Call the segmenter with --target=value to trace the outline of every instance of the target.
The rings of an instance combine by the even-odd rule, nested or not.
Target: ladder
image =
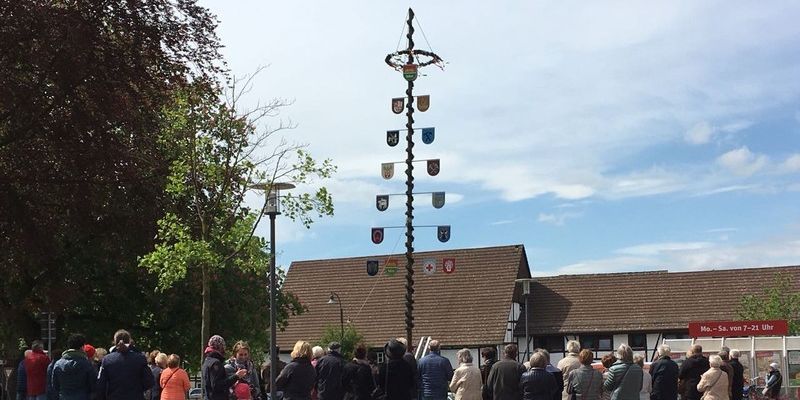
[[[418,346],[416,347],[415,356],[416,359],[420,359],[426,355],[429,349],[429,345],[431,340],[431,336],[423,336],[420,340]]]

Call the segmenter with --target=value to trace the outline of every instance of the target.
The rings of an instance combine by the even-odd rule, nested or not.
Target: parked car
[[[191,400],[202,400],[203,396],[202,388],[193,388],[189,390],[188,399]]]

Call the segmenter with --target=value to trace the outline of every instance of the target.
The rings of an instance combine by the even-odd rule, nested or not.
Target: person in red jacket
[[[47,376],[47,368],[50,363],[50,359],[45,353],[43,349],[43,343],[38,340],[32,342],[32,352],[25,358],[24,362],[27,378],[27,400],[46,400]]]

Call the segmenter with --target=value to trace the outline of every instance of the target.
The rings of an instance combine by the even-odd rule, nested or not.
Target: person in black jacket
[[[740,352],[736,349],[732,349],[730,352],[730,359],[729,364],[732,370],[731,383],[732,389],[731,400],[742,400],[744,383],[744,366],[739,361]]]
[[[340,352],[341,345],[337,342],[331,342],[329,346],[329,353],[320,359],[315,367],[317,376],[316,386],[319,400],[343,400],[344,392],[342,385],[342,374],[344,369],[345,361]]]
[[[652,363],[649,371],[652,378],[652,390],[650,396],[650,400],[677,400],[678,395],[677,388],[679,368],[676,362],[671,359],[671,350],[668,345],[663,344],[658,347],[658,360]]]
[[[225,341],[220,335],[214,335],[209,339],[207,347],[204,352],[205,357],[202,365],[203,391],[204,400],[229,400],[229,390],[234,383],[239,379],[243,378],[248,372],[246,369],[238,369],[233,375],[228,376],[224,368],[225,354]]]
[[[377,381],[379,392],[382,392],[386,400],[408,400],[416,397],[411,394],[409,389],[414,383],[414,378],[412,374],[412,370],[408,363],[402,358],[406,350],[402,343],[392,339],[386,345],[384,349],[387,361],[380,366]]]
[[[540,352],[535,352],[530,359],[531,370],[523,374],[519,382],[519,388],[522,394],[523,400],[552,400],[556,394],[560,396],[561,394],[555,378],[552,374],[546,371],[546,367],[549,363],[544,354]]]
[[[154,385],[153,375],[143,354],[134,345],[130,334],[125,330],[118,330],[113,337],[115,345],[107,356],[102,361],[97,384],[96,400],[105,400],[106,398],[114,400],[142,400],[144,392]]]
[[[310,343],[303,341],[297,341],[291,353],[292,361],[283,368],[276,379],[276,389],[283,392],[283,400],[309,400],[311,397],[311,393],[316,381],[316,372],[310,361],[312,356],[312,347]]]
[[[359,345],[355,350],[355,358],[349,363],[345,364],[342,381],[345,392],[344,400],[370,400],[375,387],[370,366],[366,359],[366,355],[367,351],[365,345]]]
[[[405,348],[405,352],[402,358],[410,365],[412,372],[413,380],[413,384],[409,389],[413,398],[418,396],[419,386],[418,369],[418,365],[417,360],[415,356],[411,351],[412,349],[409,345],[407,341],[404,337],[398,337],[396,340],[401,343],[402,343]]]
[[[700,381],[701,375],[707,371],[710,367],[708,358],[702,356],[702,346],[698,345],[694,345],[691,349],[691,356],[686,359],[682,364],[679,370],[679,379],[686,392],[680,394],[683,400],[700,400],[702,394],[697,390],[697,386]]]

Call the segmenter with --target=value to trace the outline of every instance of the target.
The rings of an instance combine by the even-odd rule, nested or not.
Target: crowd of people
[[[535,349],[529,359],[522,363],[518,362],[518,347],[512,343],[504,347],[502,358],[498,360],[494,348],[481,349],[482,361],[477,366],[469,349],[457,351],[458,368],[440,354],[441,345],[436,339],[429,342],[428,354],[417,360],[404,338],[388,340],[384,348],[385,362],[379,364],[377,354],[360,345],[356,346],[353,359],[348,360],[341,354],[341,343],[331,342],[326,349],[298,340],[291,352],[291,363],[280,362],[275,368],[277,400],[447,400],[450,392],[458,400],[678,400],[741,400],[745,377],[738,351],[724,348],[706,358],[700,345],[693,345],[681,367],[672,359],[669,345],[658,346],[658,359],[645,369],[644,358],[623,343],[615,352],[602,356],[600,369],[593,365],[594,353],[573,340],[567,343],[567,354],[554,366],[546,349]],[[81,334],[72,334],[68,340],[68,349],[52,359],[47,356],[40,341],[34,341],[19,365],[17,373],[18,400],[185,400],[192,385],[178,355],[152,351],[146,355],[135,347],[132,337],[126,330],[118,330],[109,351],[91,346]],[[241,341],[235,343],[228,358],[225,339],[215,334],[208,341],[202,364],[203,400],[269,400],[271,365],[267,362],[257,368],[252,361],[248,343]],[[762,394],[777,400],[783,380],[776,363],[772,363]]]

